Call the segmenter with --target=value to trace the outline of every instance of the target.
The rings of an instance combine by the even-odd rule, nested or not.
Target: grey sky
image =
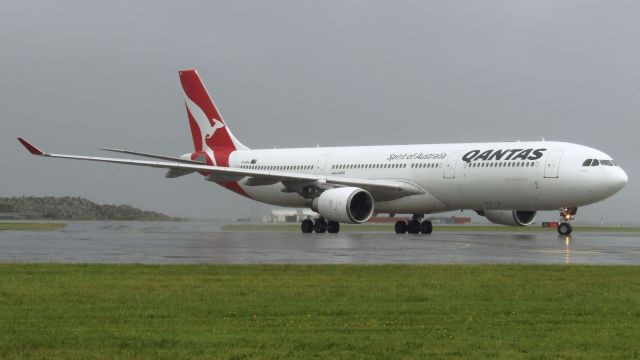
[[[192,148],[177,72],[184,68],[197,68],[237,138],[252,148],[281,147],[421,143],[519,140],[562,140],[592,146],[613,156],[627,172],[631,181],[621,193],[601,203],[580,209],[578,219],[636,222],[640,169],[637,160],[640,104],[640,2],[636,1],[297,1],[232,1],[172,2],[3,1],[0,7],[0,167],[2,175],[1,195],[74,195],[106,203],[125,203],[174,215],[212,217],[248,215],[256,211],[250,201],[194,176],[166,180],[161,170],[30,157],[14,139],[23,135],[52,153],[100,154],[98,147],[109,146],[166,154],[183,154]]]

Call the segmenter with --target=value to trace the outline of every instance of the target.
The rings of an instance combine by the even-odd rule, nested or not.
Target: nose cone
[[[612,194],[617,192],[621,190],[628,182],[628,176],[622,168],[618,167],[611,173],[608,181]]]

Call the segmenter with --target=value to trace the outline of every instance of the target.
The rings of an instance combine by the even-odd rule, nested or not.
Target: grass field
[[[448,359],[487,358],[521,359],[639,358],[640,350],[640,267],[571,266],[433,265],[428,266],[288,265],[224,266],[68,265],[0,264],[0,358],[284,358],[444,358]]]
[[[434,232],[469,231],[475,232],[482,231],[521,232],[545,232],[556,233],[556,228],[544,228],[540,226],[518,227],[484,225],[434,225]],[[222,227],[223,231],[253,231],[300,232],[300,224],[229,224]],[[360,232],[373,231],[377,231],[394,232],[394,223],[387,224],[363,224],[359,225],[341,224],[340,232],[351,232],[356,231]],[[640,233],[640,227],[618,227],[574,226],[574,232],[636,232]]]
[[[26,222],[0,222],[0,231],[3,230],[56,230],[63,229],[67,224],[61,223],[48,223]]]

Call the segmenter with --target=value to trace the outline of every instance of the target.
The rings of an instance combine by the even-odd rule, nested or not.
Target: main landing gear
[[[319,233],[326,233],[324,232],[333,233],[338,233],[340,229],[340,223],[333,221],[327,221],[322,218],[320,218],[313,221],[310,219],[306,219],[302,221],[301,226],[302,233],[310,233],[314,232]]]
[[[572,220],[577,212],[577,207],[565,207],[560,209],[561,221],[558,225],[557,230],[560,235],[567,236],[572,233],[572,226],[568,221]]]
[[[413,234],[420,234],[418,233],[427,234],[431,234],[433,230],[432,222],[429,220],[419,221],[422,219],[422,215],[414,215],[412,219],[408,221],[402,220],[396,222],[395,227],[395,232],[398,234],[402,234],[406,233]]]
[[[433,226],[431,220],[426,220],[422,221],[423,215],[414,215],[412,219],[408,221],[402,220],[395,223],[395,232],[398,234],[403,234],[407,233],[412,234],[431,234],[433,230]],[[301,229],[302,233],[326,233],[324,232],[333,233],[338,233],[340,229],[340,222],[328,221],[323,218],[319,218],[315,220],[306,219],[301,222]]]

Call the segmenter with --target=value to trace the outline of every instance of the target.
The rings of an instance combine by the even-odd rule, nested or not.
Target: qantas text
[[[462,157],[463,161],[468,162],[483,160],[538,160],[544,155],[543,153],[548,149],[540,148],[542,149],[502,149],[494,150],[492,149],[484,151],[478,150],[473,150],[468,152]]]

